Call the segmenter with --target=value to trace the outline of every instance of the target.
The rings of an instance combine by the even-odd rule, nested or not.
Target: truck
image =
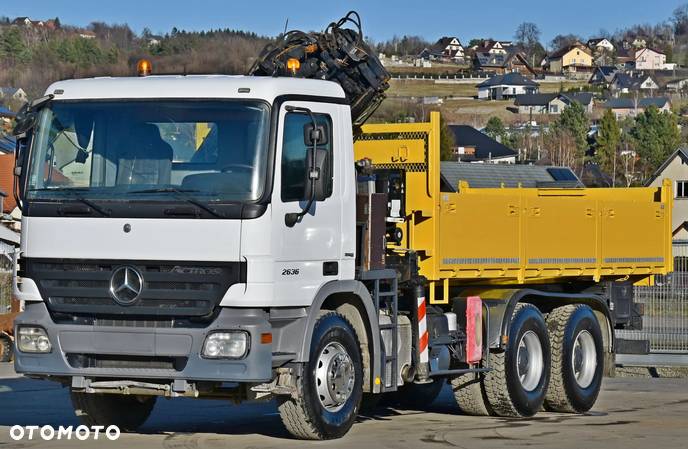
[[[132,432],[145,422],[159,397],[213,398],[234,401],[275,400],[284,426],[297,439],[333,439],[345,435],[362,409],[385,394],[407,402],[430,403],[448,382],[464,414],[527,418],[542,410],[581,414],[593,408],[605,373],[613,373],[617,328],[637,328],[642,309],[633,299],[633,284],[671,271],[671,187],[595,189],[555,185],[538,188],[473,188],[463,180],[452,186],[441,173],[439,114],[431,113],[428,123],[359,124],[356,118],[370,114],[363,102],[354,118],[345,82],[284,76],[150,75],[69,80],[54,83],[19,117],[16,175],[22,212],[21,247],[15,255],[14,294],[24,307],[15,321],[15,370],[23,375],[60,382],[70,389],[75,412],[85,425],[115,425]]]

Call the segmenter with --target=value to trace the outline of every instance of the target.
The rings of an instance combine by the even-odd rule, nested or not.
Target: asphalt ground
[[[559,414],[542,412],[530,419],[511,419],[463,416],[454,403],[450,389],[446,387],[439,398],[422,410],[406,410],[382,408],[360,418],[349,433],[339,441],[305,442],[292,439],[282,426],[274,402],[234,405],[226,401],[181,399],[159,400],[150,418],[138,433],[124,434],[116,441],[104,440],[72,441],[11,440],[9,430],[12,425],[30,425],[75,426],[79,424],[72,410],[67,389],[55,383],[16,377],[8,364],[0,364],[0,449],[50,448],[155,448],[178,449],[271,448],[378,448],[513,448],[517,447],[546,448],[664,449],[688,447],[688,379],[642,378],[606,378],[599,400],[592,411],[584,415]]]

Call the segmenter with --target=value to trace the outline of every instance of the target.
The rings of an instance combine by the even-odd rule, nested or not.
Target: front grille
[[[211,263],[199,262],[106,261],[78,260],[63,260],[22,258],[20,275],[34,279],[51,313],[61,316],[86,316],[116,319],[125,315],[129,317],[154,317],[158,319],[168,317],[203,317],[212,315],[228,288],[233,284],[246,282],[246,268],[244,262]],[[115,270],[124,266],[134,267],[144,279],[141,292],[137,299],[130,304],[124,305],[114,300],[110,294],[110,282]]]
[[[160,357],[138,356],[113,355],[78,354],[70,353],[66,355],[69,365],[73,368],[93,368],[143,370],[159,370],[182,371],[185,367],[188,360],[184,357]]]

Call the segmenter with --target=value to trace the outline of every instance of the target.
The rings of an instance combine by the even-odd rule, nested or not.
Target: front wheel
[[[592,309],[588,305],[574,304],[557,308],[548,316],[547,323],[551,339],[552,351],[551,379],[545,402],[545,409],[551,411],[574,413],[582,413],[588,411],[594,405],[601,387],[603,375],[603,352],[602,335],[599,323]]]
[[[336,313],[327,313],[320,318],[315,326],[311,342],[310,356],[301,373],[296,380],[297,396],[283,399],[278,408],[283,424],[292,435],[300,439],[319,440],[341,438],[352,426],[357,416],[361,400],[363,375],[360,348],[353,326],[341,315]]]
[[[111,394],[98,394],[71,392],[71,398],[75,413],[83,424],[89,426],[103,426],[116,425],[122,431],[135,431],[148,419],[155,405],[157,397],[153,396],[127,396]]]

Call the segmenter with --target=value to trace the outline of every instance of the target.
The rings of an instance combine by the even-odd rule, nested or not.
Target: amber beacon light
[[[137,72],[138,76],[146,76],[151,75],[152,71],[152,65],[150,61],[146,59],[140,59],[137,63]]]

